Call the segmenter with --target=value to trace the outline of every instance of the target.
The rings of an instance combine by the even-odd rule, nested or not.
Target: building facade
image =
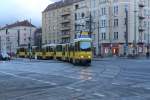
[[[65,43],[72,42],[75,36],[74,33],[74,11],[73,6],[74,8],[73,4],[84,0],[61,0],[63,1],[56,2],[52,4],[49,5],[42,13],[42,43],[45,44],[51,44],[56,43],[54,44],[61,43]]]
[[[37,46],[41,48],[42,46],[42,28],[37,28],[34,33],[34,46]]]
[[[111,9],[113,9],[113,11],[111,11],[113,15],[110,20],[113,22],[111,22],[112,27],[110,27],[112,31],[111,34],[112,32],[111,38],[112,44],[111,46],[113,55],[114,54],[120,55],[127,54],[140,54],[142,55],[146,53],[147,51],[147,50],[146,46],[147,42],[146,38],[144,38],[144,33],[148,33],[149,32],[145,29],[146,17],[146,12],[148,12],[148,8],[149,8],[147,4],[148,4],[148,0],[118,0],[120,1],[115,1],[111,3]],[[147,9],[146,7],[147,5]],[[114,43],[114,47],[113,45]]]
[[[43,34],[42,39],[44,44],[47,43],[53,43],[55,42],[53,41],[58,41],[54,43],[63,43],[74,41],[72,40],[77,37],[77,35],[81,33],[82,32],[86,32],[91,33],[90,36],[93,40],[93,46],[94,54],[97,55],[109,56],[110,55],[126,55],[139,54],[144,55],[149,49],[150,35],[149,31],[150,21],[150,1],[148,0],[73,0],[72,3],[67,4],[67,1],[72,1],[68,0],[62,0],[64,1],[57,2],[53,4],[49,5],[43,13]],[[51,18],[52,16],[52,19],[48,19]]]
[[[24,21],[22,21],[11,24],[1,28],[0,30],[1,42],[0,41],[1,45],[1,52],[13,53],[14,55],[16,52],[18,47],[25,46],[27,47],[29,43],[32,45],[34,45],[34,34],[36,27],[26,20]]]
[[[112,55],[122,55],[139,54],[144,55],[147,51],[147,46],[149,39],[149,33],[148,28],[149,30],[149,23],[148,25],[149,19],[148,20],[149,7],[149,0],[89,0],[88,2],[90,6],[90,12],[92,17],[94,29],[92,30],[93,34],[96,34],[96,38],[92,38],[94,39],[93,43],[96,48],[96,53],[97,55],[101,54],[105,56]]]

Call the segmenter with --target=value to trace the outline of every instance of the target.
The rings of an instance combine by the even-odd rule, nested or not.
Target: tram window
[[[79,42],[76,42],[75,45],[75,51],[79,51]]]
[[[80,49],[84,51],[90,51],[91,49],[91,42],[80,42]]]
[[[72,45],[69,46],[69,51],[74,51],[74,49]]]
[[[59,45],[56,47],[57,51],[62,51],[62,47],[63,46]]]
[[[75,45],[75,51],[78,51],[78,42],[76,42]]]

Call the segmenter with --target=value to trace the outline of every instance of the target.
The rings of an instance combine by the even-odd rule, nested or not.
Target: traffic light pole
[[[29,43],[29,58],[31,62],[31,18],[30,21],[30,30]]]
[[[125,39],[125,56],[128,56],[128,11],[126,7],[125,11],[126,15],[126,19],[125,22],[126,20],[125,24],[126,22],[126,26]]]

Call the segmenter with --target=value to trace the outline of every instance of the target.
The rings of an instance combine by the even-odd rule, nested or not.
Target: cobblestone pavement
[[[33,60],[31,61],[27,59],[18,59],[6,62],[0,62],[0,100],[150,100],[150,60],[146,59],[140,59],[136,60],[128,59],[108,58],[110,59],[101,59],[93,61],[91,66],[74,66],[71,64],[65,62],[50,60],[45,61],[39,60]]]

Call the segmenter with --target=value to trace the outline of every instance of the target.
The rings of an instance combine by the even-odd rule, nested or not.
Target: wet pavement
[[[102,59],[93,61],[91,66],[74,66],[71,64],[65,62],[50,60],[45,61],[39,60],[18,59],[6,62],[0,62],[0,100],[150,100],[150,60],[146,59],[126,59],[111,58],[107,59]]]

